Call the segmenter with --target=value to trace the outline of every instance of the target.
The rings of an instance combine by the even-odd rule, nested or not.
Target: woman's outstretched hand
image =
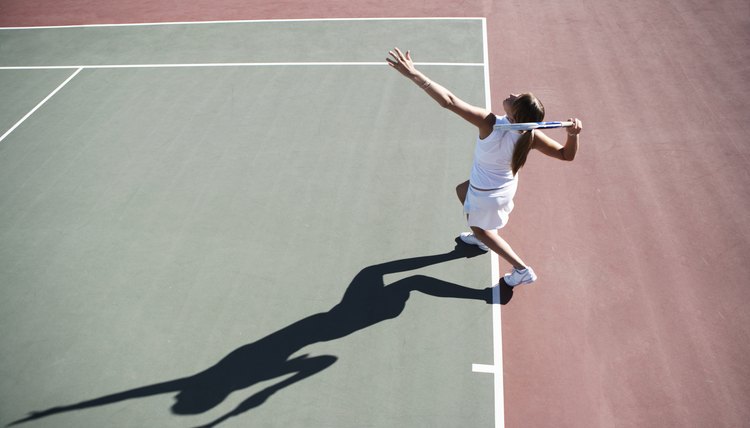
[[[386,58],[386,60],[390,66],[394,68],[398,71],[403,75],[411,79],[417,72],[410,55],[410,51],[407,50],[405,54],[397,47],[388,53],[394,58]]]
[[[397,46],[391,51],[389,51],[391,58],[386,58],[388,65],[396,70],[417,85],[442,107],[447,109],[458,115],[475,126],[479,129],[481,138],[484,138],[492,132],[495,121],[494,116],[489,110],[480,107],[474,106],[460,99],[443,86],[431,80],[423,73],[415,68],[409,50],[404,54]]]

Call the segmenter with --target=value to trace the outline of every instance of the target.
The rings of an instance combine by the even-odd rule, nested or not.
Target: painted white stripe
[[[488,373],[492,374],[495,373],[495,367],[494,365],[474,364],[472,366],[472,371],[476,373]]]
[[[499,279],[499,262],[497,254],[491,251],[490,255],[491,281],[493,285],[492,292],[492,321],[493,365],[473,364],[472,371],[479,373],[488,373],[493,375],[495,428],[504,428],[504,390],[503,367],[501,313]],[[486,18],[482,20],[483,39],[483,55],[485,98],[486,110],[492,110],[490,85],[489,62],[489,54]]]
[[[499,285],[493,289],[492,322],[493,329],[494,377],[494,395],[495,417],[495,428],[504,428],[504,389],[503,366],[502,333],[500,295]],[[483,53],[485,88],[485,95],[486,109],[492,110],[492,103],[490,86],[489,59],[489,51],[486,18],[482,20],[483,39]],[[499,284],[499,262],[498,257],[494,252],[490,252],[491,264],[491,278],[492,284]]]
[[[0,70],[38,70],[61,69],[110,69],[133,68],[178,68],[201,67],[261,67],[284,66],[383,66],[388,64],[384,61],[380,62],[259,62],[237,63],[197,63],[175,64],[112,64],[90,65],[61,65],[39,66],[1,66]],[[483,67],[484,63],[461,63],[439,62],[423,62],[414,64],[419,66],[468,67]]]
[[[83,70],[79,68],[61,84],[45,98],[39,103],[21,119],[12,127],[0,137],[0,142],[1,142],[20,125],[37,110],[43,105],[70,81],[79,73]]]
[[[495,428],[504,428],[504,388],[503,365],[502,336],[501,306],[500,303],[500,289],[497,285],[493,290],[492,321],[493,325],[494,370],[494,395],[495,417]],[[498,284],[499,280],[499,263],[498,256],[493,252],[491,252],[491,276],[493,284]]]
[[[0,30],[17,30],[40,29],[90,28],[97,27],[149,26],[172,25],[194,25],[217,24],[259,23],[300,22],[358,21],[397,21],[420,20],[483,20],[486,18],[475,17],[382,17],[380,18],[331,18],[309,19],[279,19],[257,20],[236,20],[214,21],[197,21],[175,22],[126,23],[118,24],[90,24],[76,25],[42,26],[10,27],[0,27]]]

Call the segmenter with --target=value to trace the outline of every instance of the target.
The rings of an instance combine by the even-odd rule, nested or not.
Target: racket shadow
[[[26,417],[6,425],[12,426],[62,413],[86,409],[138,398],[174,393],[174,403],[169,410],[176,415],[196,415],[204,413],[219,405],[233,392],[248,388],[260,382],[289,376],[248,397],[231,411],[202,427],[212,427],[261,405],[275,393],[322,371],[336,362],[338,357],[330,355],[312,356],[308,355],[292,356],[305,347],[317,343],[335,340],[383,321],[395,318],[401,314],[412,291],[443,298],[470,299],[492,304],[492,288],[473,289],[424,275],[414,275],[386,285],[382,277],[388,274],[410,271],[461,258],[473,257],[482,254],[476,247],[468,246],[458,240],[454,250],[443,254],[403,259],[366,267],[353,278],[340,302],[328,311],[309,316],[253,342],[235,349],[212,366],[193,375],[143,386],[80,402],[29,413]]]

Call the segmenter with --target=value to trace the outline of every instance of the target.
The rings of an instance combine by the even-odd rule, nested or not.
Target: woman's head
[[[538,122],[543,121],[545,114],[544,105],[531,93],[525,93],[521,94],[511,94],[503,102],[503,106],[509,120],[514,123],[533,122]]]
[[[544,120],[545,112],[543,104],[531,93],[526,93],[522,94],[512,94],[504,100],[503,106],[510,122],[516,123],[533,122],[540,122]],[[519,140],[518,140],[514,149],[511,165],[514,176],[525,163],[527,156],[531,149],[533,141],[533,130],[525,131]]]

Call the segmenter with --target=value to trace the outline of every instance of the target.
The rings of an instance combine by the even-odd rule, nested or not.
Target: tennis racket
[[[569,127],[574,125],[574,123],[567,121],[563,122],[557,121],[553,121],[549,122],[538,122],[516,123],[502,124],[494,125],[494,129],[504,130],[507,131],[511,130],[518,131],[522,131],[536,129],[541,129],[556,128]]]

